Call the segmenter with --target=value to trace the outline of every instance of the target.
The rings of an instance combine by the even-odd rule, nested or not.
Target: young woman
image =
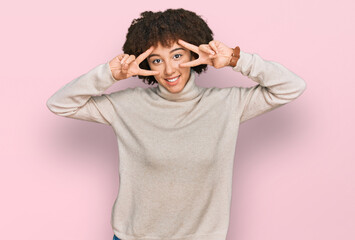
[[[232,174],[236,143],[239,125],[247,120],[283,105],[297,98],[306,88],[305,81],[279,63],[264,60],[257,54],[246,53],[237,46],[233,48],[213,39],[212,32],[204,20],[193,12],[182,9],[169,9],[163,12],[143,12],[139,18],[132,21],[122,53],[110,61],[96,67],[68,83],[47,100],[47,107],[57,115],[111,125],[115,132],[119,148],[119,168],[120,186],[119,193],[112,209],[111,222],[115,239],[132,240],[209,240],[226,239],[229,223],[232,182]],[[228,68],[247,76],[258,84],[252,87],[205,88],[196,85],[195,76],[206,70],[208,65],[218,68]],[[132,76],[137,76],[149,84],[159,84],[155,87],[141,88],[142,87],[129,88],[108,94],[102,94],[106,89],[115,83]]]

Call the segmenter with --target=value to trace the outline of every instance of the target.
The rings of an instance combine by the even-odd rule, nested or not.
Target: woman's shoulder
[[[136,98],[141,96],[142,97],[150,94],[152,87],[148,88],[140,87],[127,87],[127,88],[110,93],[110,95],[111,97],[116,99],[119,98],[130,98],[134,97]]]
[[[236,89],[239,87],[234,87],[235,86],[231,87],[202,87],[203,90],[202,90],[204,94],[211,95],[209,94],[216,95],[228,95],[233,93],[238,90]]]

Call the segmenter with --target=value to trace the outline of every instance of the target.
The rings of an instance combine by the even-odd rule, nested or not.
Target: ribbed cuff
[[[234,67],[233,68],[234,71],[241,72],[242,66],[252,58],[252,54],[245,52],[241,50],[240,52],[240,56],[237,62],[237,65]]]

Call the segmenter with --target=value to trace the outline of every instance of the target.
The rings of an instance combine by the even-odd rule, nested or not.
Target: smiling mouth
[[[178,76],[173,78],[170,78],[164,79],[169,82],[174,82],[178,80],[180,76],[181,75]]]

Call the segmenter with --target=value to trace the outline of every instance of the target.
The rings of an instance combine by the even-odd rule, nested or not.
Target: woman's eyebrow
[[[170,53],[175,52],[173,51],[184,50],[186,49],[179,47],[181,48],[176,48],[170,51]],[[158,54],[152,54],[148,56],[147,59],[151,58],[149,57],[157,56],[161,56]]]
[[[170,53],[171,53],[178,50],[184,50],[186,49],[179,47],[181,48],[176,48],[170,51]]]

